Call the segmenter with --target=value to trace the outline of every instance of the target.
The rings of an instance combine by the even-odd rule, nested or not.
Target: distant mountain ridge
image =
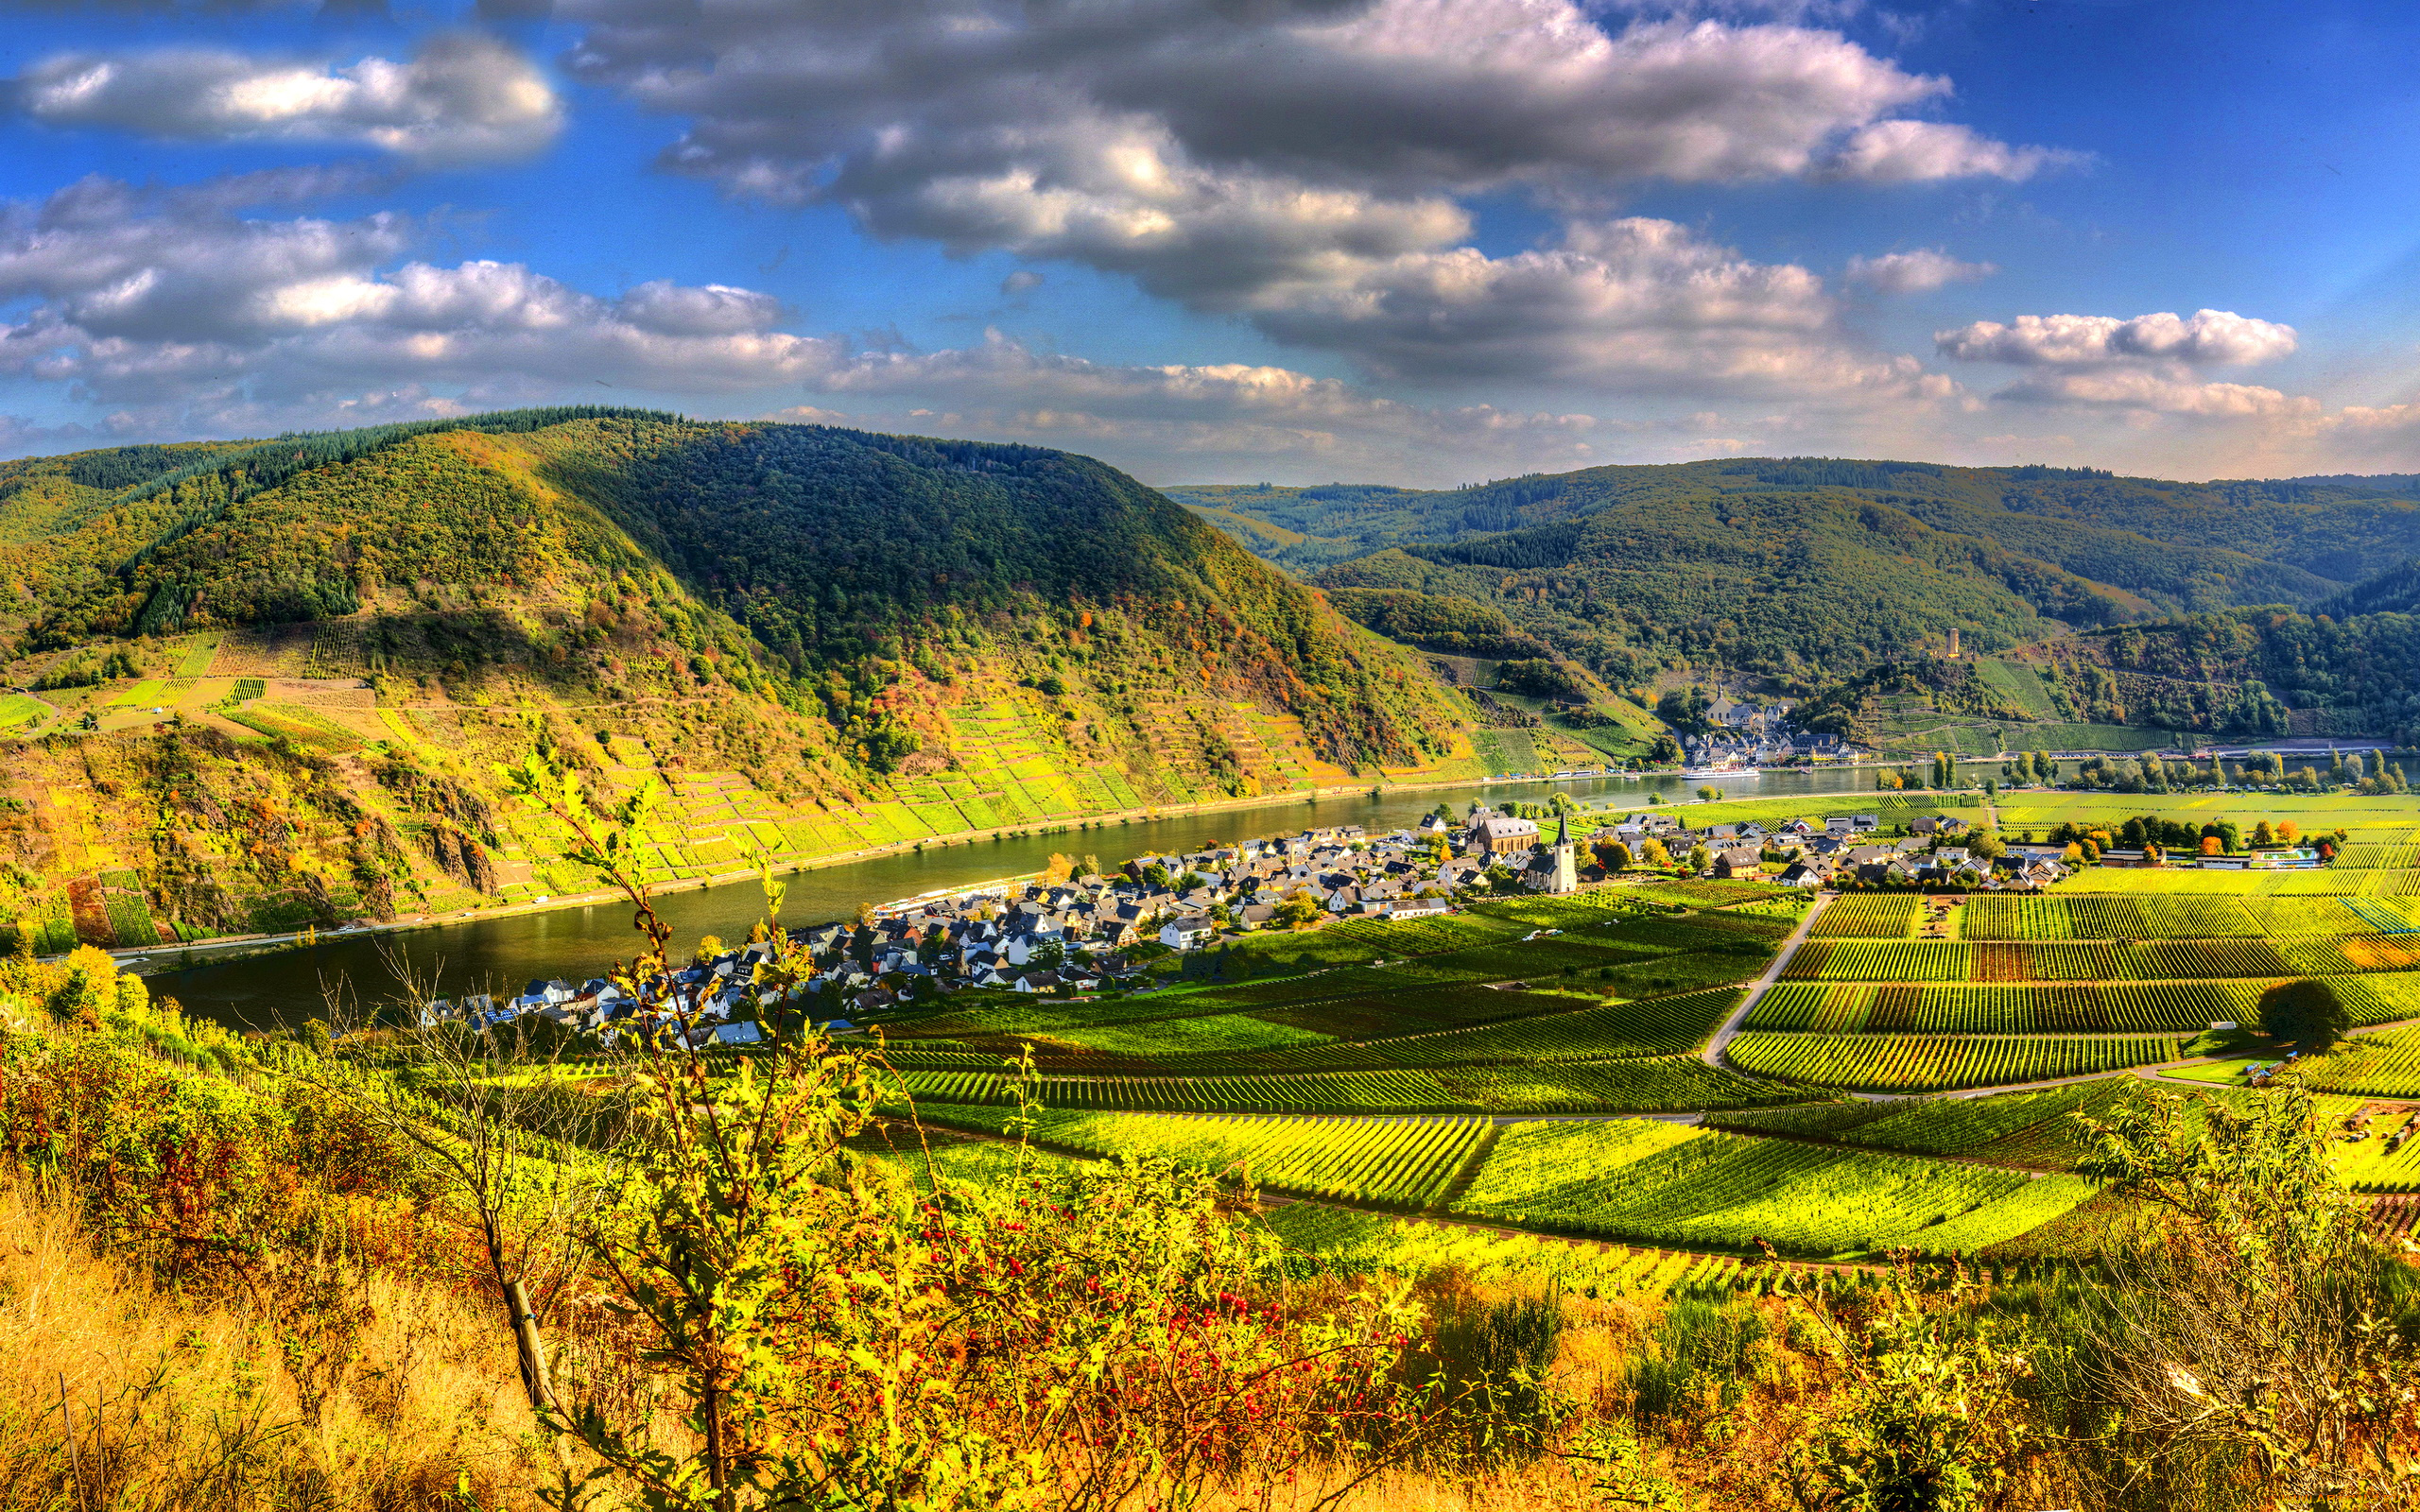
[[[1955,628],[1967,654],[2010,651],[2110,627],[2204,623],[2184,640],[2205,646],[2209,615],[2249,627],[2256,605],[2361,615],[2413,607],[2409,581],[2392,576],[2365,585],[2381,564],[2420,557],[2420,492],[2405,475],[2179,483],[2080,468],[1975,468],[1880,459],[1776,457],[1588,469],[1440,491],[1377,485],[1169,487],[1169,495],[1333,593],[1348,612],[1439,626],[1456,617],[1441,607],[1410,610],[1409,595],[1478,605],[1619,688],[1740,677],[1791,695],[1903,684],[1941,708],[2018,710],[1985,683],[1955,693],[1869,672],[1940,655]],[[2124,724],[2156,713],[2210,731],[2250,720],[2263,731],[2281,717],[2262,680],[2283,649],[2167,659],[2210,669],[2209,686],[2180,688],[2167,672],[2119,689],[2130,647],[2152,659],[2162,636],[2093,636],[2091,649],[2041,659],[2056,700],[2082,720]],[[2339,630],[2319,658],[2359,660],[2364,670],[2291,678],[2307,727],[2405,728],[2404,691],[2412,673],[2370,666],[2364,647],[2398,643]]]

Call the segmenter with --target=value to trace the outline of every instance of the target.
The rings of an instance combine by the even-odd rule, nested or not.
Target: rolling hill
[[[1435,649],[1475,631],[1448,605],[1476,606],[1502,618],[1493,655],[1524,655],[1505,636],[1549,648],[1616,688],[1721,679],[1818,699],[1843,732],[1890,743],[1966,738],[1946,727],[1972,723],[1979,750],[2018,723],[2056,724],[2067,744],[2125,746],[2121,726],[2247,734],[2405,729],[2411,679],[2374,648],[2402,644],[2396,628],[2347,627],[2345,614],[2410,607],[2409,583],[2391,575],[2360,589],[2347,585],[2420,549],[2420,508],[2395,478],[2177,483],[2045,467],[1983,468],[1820,458],[1750,458],[1533,475],[1445,491],[1377,485],[1173,487],[1166,491],[1273,561],[1308,575],[1364,623]],[[2221,657],[2159,648],[2209,643],[2208,615],[2251,627],[2254,605],[2336,615],[2312,665],[2284,646]],[[1949,676],[1914,667],[1937,661],[1955,627],[1967,653],[2026,652],[2019,662]],[[2298,721],[2272,708],[2280,696],[2304,712]],[[2182,660],[2209,672],[2187,678],[2173,669]]]
[[[757,851],[780,861],[1013,826],[1073,825],[1102,813],[1400,777],[1481,776],[1468,701],[1442,687],[1419,656],[1341,619],[1322,597],[1122,472],[1070,454],[790,425],[704,423],[649,412],[580,408],[199,447],[130,447],[8,464],[0,472],[0,631],[13,643],[0,747],[0,913],[42,939],[155,939],[580,892],[590,880],[561,859],[562,838],[497,801],[490,765],[534,747],[553,750],[608,797],[652,774],[675,788],[653,858],[663,881],[729,870]]]

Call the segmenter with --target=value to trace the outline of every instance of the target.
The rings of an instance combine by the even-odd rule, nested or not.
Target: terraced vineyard
[[[1156,1117],[1111,1113],[1045,1113],[1035,1135],[1041,1143],[1097,1155],[1158,1156],[1280,1190],[1394,1206],[1424,1207],[1437,1199],[1476,1151],[1488,1125],[1477,1118],[1357,1121],[1289,1118]]]
[[[1971,1252],[2037,1226],[2090,1195],[2090,1184],[2069,1177],[1753,1138],[1669,1125],[1530,1124],[1507,1131],[1456,1211],[1552,1230],[1634,1242],[1752,1250],[1759,1239],[1787,1254],[1830,1256],[1904,1246],[1931,1253]]]
[[[2302,1074],[2315,1090],[2377,1097],[2420,1097],[2420,1030],[2407,1030],[2394,1033],[2367,1036],[2347,1042],[2334,1053],[2314,1062]]]
[[[2420,961],[2420,945],[2357,936],[2295,944],[2293,960],[2276,943],[2261,938],[2166,939],[2127,941],[2080,940],[2044,942],[1927,941],[1877,943],[1857,940],[1808,941],[1792,959],[1785,974],[1790,980],[1894,982],[2019,982],[2138,980],[2280,976],[2353,969],[2398,970]]]
[[[1530,1235],[1374,1214],[1314,1203],[1293,1203],[1267,1214],[1266,1224],[1292,1249],[1332,1274],[1389,1273],[1418,1278],[1444,1266],[1475,1279],[1533,1285],[1544,1280],[1575,1295],[1651,1300],[1690,1288],[1722,1288],[1739,1275],[1742,1263],[1735,1258],[1589,1244],[1580,1245]]]
[[[2071,1168],[2083,1150],[2083,1129],[2075,1115],[2103,1115],[2139,1085],[2128,1079],[2107,1079],[2044,1090],[1974,1098],[1873,1101],[1720,1113],[1710,1120],[1727,1130],[1748,1133],[1768,1132],[1911,1153],[1979,1158],[2035,1168]]]
[[[1928,1091],[2008,1084],[2089,1074],[2171,1060],[2181,1056],[2181,1042],[2172,1039],[2144,1038],[2058,1039],[1889,1036],[1857,1037],[1756,1032],[1740,1035],[1728,1048],[1731,1062],[1751,1073],[1802,1084],[1878,1091]]]
[[[2170,897],[1989,895],[1975,899],[1966,905],[1962,934],[1970,940],[2054,941],[2080,939],[2213,938],[2230,936],[2258,936],[2266,931],[2238,900],[2227,897]]]
[[[2242,1021],[2255,1015],[2257,997],[2270,979],[2255,981],[2187,981],[1982,985],[1783,982],[1765,993],[1750,1015],[1747,1028],[1837,1033],[2068,1034],[2198,1031],[2212,1022]]]

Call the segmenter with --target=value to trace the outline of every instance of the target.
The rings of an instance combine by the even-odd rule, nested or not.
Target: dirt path
[[[1782,945],[1763,973],[1752,980],[1739,1005],[1711,1037],[1701,1057],[1709,1065],[1718,1069],[1734,1070],[1726,1064],[1725,1052],[1729,1043],[1737,1036],[1751,1012],[1764,994],[1777,982],[1831,898],[1819,891],[1806,914]]]

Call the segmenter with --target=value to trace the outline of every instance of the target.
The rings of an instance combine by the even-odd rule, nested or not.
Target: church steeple
[[[1577,863],[1574,847],[1569,834],[1568,810],[1561,815],[1557,835],[1550,851],[1550,875],[1546,890],[1551,893],[1566,893],[1578,890],[1579,882]]]

